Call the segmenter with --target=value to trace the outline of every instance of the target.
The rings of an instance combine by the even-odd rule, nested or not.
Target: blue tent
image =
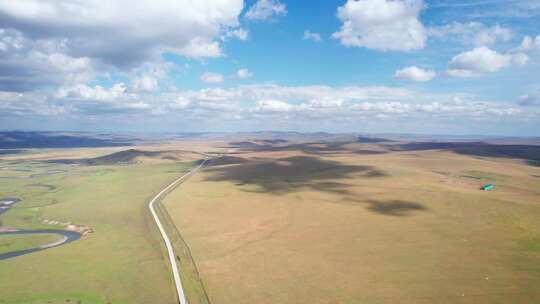
[[[492,184],[487,184],[483,186],[482,185],[481,190],[488,191],[494,189],[494,185]]]

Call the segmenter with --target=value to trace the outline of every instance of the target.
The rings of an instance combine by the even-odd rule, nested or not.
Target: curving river
[[[52,243],[41,245],[40,246],[23,250],[11,252],[0,254],[0,260],[2,260],[16,257],[51,248],[61,246],[80,239],[81,235],[80,233],[72,231],[61,230],[47,229],[41,229],[39,230],[18,230],[14,231],[0,232],[0,236],[5,235],[20,235],[43,234],[54,234],[61,235],[62,239],[58,241]]]
[[[62,236],[60,240],[50,243],[31,248],[18,251],[11,252],[0,254],[0,260],[3,260],[20,256],[43,250],[50,248],[61,246],[74,241],[80,239],[81,235],[80,233],[73,231],[64,230],[46,229],[41,229],[37,230],[15,230],[0,232],[0,236],[7,235],[30,235],[35,234],[56,234]],[[0,198],[0,215],[6,212],[16,204],[21,201],[19,198]]]

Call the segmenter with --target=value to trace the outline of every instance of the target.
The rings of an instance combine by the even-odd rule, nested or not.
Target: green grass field
[[[372,153],[352,153],[363,147],[352,147],[336,153],[306,153],[292,149],[239,153],[204,170],[167,196],[163,202],[190,249],[211,303],[506,303],[540,303],[540,190],[539,168],[518,160],[470,156],[442,151],[427,151]],[[495,183],[496,189],[490,192],[480,191],[480,186],[485,182]]]
[[[157,161],[118,166],[79,166],[49,163],[40,161],[9,160],[0,162],[0,167],[7,168],[0,171],[0,175],[20,178],[4,178],[0,184],[0,191],[3,197],[19,197],[22,201],[0,216],[1,225],[16,228],[32,229],[47,228],[65,229],[64,225],[50,225],[42,222],[48,220],[87,226],[96,231],[75,242],[62,246],[11,259],[0,261],[0,303],[175,303],[176,297],[162,242],[148,211],[147,203],[161,188],[193,166],[193,162]],[[10,251],[2,248],[25,248],[48,242],[44,236],[18,237],[0,236],[0,251]],[[12,170],[24,167],[27,171]],[[55,172],[52,174],[38,175],[45,172]],[[76,150],[61,153],[77,153]],[[22,178],[36,174],[31,178]]]
[[[52,243],[61,239],[61,237],[57,235],[51,234],[43,234],[41,235],[20,235],[4,236],[0,236],[0,254],[5,253],[23,250],[25,249],[37,247],[44,244]]]

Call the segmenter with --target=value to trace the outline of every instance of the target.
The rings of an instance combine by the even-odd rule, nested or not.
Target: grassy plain
[[[529,303],[540,303],[540,168],[517,159],[469,155],[442,150],[393,151],[377,144],[355,144],[332,146],[295,146],[282,148],[244,149],[218,160],[168,195],[163,202],[176,226],[189,246],[211,303]],[[481,184],[495,183],[495,191],[479,191]]]
[[[42,234],[40,235],[23,235],[1,236],[0,239],[0,254],[5,253],[23,250],[25,249],[37,247],[41,245],[55,242],[61,239],[61,237],[57,235],[51,234]]]
[[[16,197],[22,200],[0,217],[1,225],[14,228],[29,229],[51,228],[66,229],[61,225],[51,225],[42,221],[47,220],[88,226],[96,231],[70,244],[6,260],[0,261],[0,303],[176,303],[176,297],[162,242],[148,211],[148,200],[171,181],[193,166],[195,158],[178,160],[154,155],[150,157],[138,152],[128,159],[133,162],[114,164],[110,157],[101,165],[85,166],[67,160],[106,155],[123,149],[116,148],[111,150],[101,149],[85,149],[37,150],[20,155],[7,156],[0,162],[2,181],[0,185],[0,197]],[[17,248],[32,247],[47,240],[30,238],[17,240]],[[12,236],[0,236],[0,244],[14,241]]]

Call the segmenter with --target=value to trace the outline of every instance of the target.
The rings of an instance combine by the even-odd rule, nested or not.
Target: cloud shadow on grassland
[[[385,215],[392,216],[410,216],[413,212],[418,211],[424,211],[428,210],[426,207],[418,203],[399,200],[380,201],[372,200],[367,201],[368,206],[367,209],[373,212]]]
[[[0,149],[0,155],[10,155],[19,154],[25,152],[25,150],[21,149]]]
[[[360,149],[356,149],[353,147],[349,147],[348,145],[360,142],[352,141],[322,142],[292,143],[284,145],[281,141],[276,144],[265,141],[256,142],[248,141],[243,141],[241,142],[231,142],[226,148],[235,148],[243,152],[272,152],[295,151],[300,151],[306,154],[314,155],[335,154],[344,154],[375,155],[388,153],[386,151],[380,150]]]
[[[207,180],[212,181],[230,181],[239,186],[248,185],[257,185],[261,192],[275,194],[282,194],[307,189],[344,195],[349,193],[347,181],[351,177],[372,178],[380,178],[386,176],[386,173],[372,166],[362,165],[349,165],[334,161],[311,156],[295,156],[276,159],[266,159],[250,160],[241,164],[206,168],[210,174]],[[344,180],[340,182],[335,180]]]
[[[540,166],[540,146],[538,145],[490,144],[482,142],[413,142],[409,143],[390,146],[392,151],[412,151],[435,150],[443,150],[452,151],[459,154],[472,156],[517,159],[523,160],[528,164],[532,166]]]
[[[366,200],[360,200],[352,196],[349,196],[336,203],[338,203],[346,205],[363,206],[369,211],[375,213],[388,216],[399,217],[412,216],[417,212],[430,210],[421,203],[402,200],[376,200],[372,199]]]
[[[134,139],[121,138],[116,136],[103,134],[70,133],[50,132],[18,131],[0,131],[0,149],[15,149],[38,148],[71,148],[94,147],[106,147],[129,146],[133,145]]]

